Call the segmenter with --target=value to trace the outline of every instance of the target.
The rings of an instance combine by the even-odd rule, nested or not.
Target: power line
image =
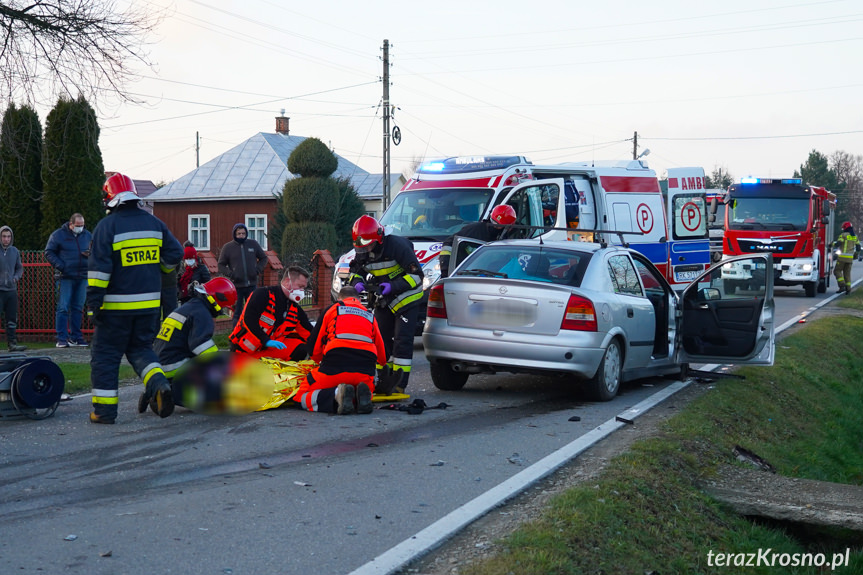
[[[706,141],[729,140],[746,140],[769,139],[775,139],[824,136],[854,134],[863,133],[863,130],[853,130],[851,131],[828,132],[820,133],[798,134],[763,136],[745,136],[723,137],[682,137],[678,138],[672,137],[658,137],[642,138],[645,139],[667,141]]]

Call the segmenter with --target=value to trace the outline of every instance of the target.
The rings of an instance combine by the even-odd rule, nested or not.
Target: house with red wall
[[[145,201],[152,207],[154,215],[164,221],[180,241],[190,240],[202,254],[211,270],[223,245],[232,240],[232,228],[237,223],[243,222],[249,230],[249,235],[274,257],[279,247],[268,243],[268,231],[275,217],[278,196],[289,178],[297,177],[287,170],[287,161],[291,153],[307,137],[290,135],[288,118],[281,116],[276,118],[276,133],[258,133],[224,153],[150,194]],[[379,216],[383,189],[383,175],[370,173],[336,154],[338,167],[333,177],[348,177],[365,205],[367,212]],[[391,176],[391,195],[395,194],[404,182],[401,174]]]

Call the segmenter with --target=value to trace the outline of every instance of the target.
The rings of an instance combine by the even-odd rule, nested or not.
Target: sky
[[[708,174],[718,167],[736,180],[743,176],[788,177],[806,161],[810,151],[863,154],[863,79],[858,74],[863,56],[863,4],[858,0],[727,0],[721,3],[666,0],[639,2],[570,0],[393,2],[384,0],[291,2],[276,0],[135,0],[135,6],[163,14],[147,48],[153,67],[138,66],[139,80],[127,86],[141,104],[97,103],[105,169],[159,182],[171,182],[196,167],[196,134],[200,134],[199,163],[203,164],[259,132],[275,132],[275,118],[284,109],[293,135],[319,138],[340,155],[372,173],[383,173],[383,42],[389,39],[391,123],[401,129],[401,145],[392,145],[392,174],[403,172],[420,160],[462,155],[522,154],[538,165],[571,161],[632,159],[634,133],[638,132],[638,149],[660,178],[669,167],[702,166]]]

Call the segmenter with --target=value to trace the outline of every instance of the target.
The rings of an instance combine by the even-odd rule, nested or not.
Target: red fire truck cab
[[[802,286],[808,298],[825,292],[829,284],[830,270],[829,243],[833,237],[834,216],[837,196],[824,188],[804,184],[800,178],[773,179],[757,178],[743,178],[740,183],[730,186],[726,196],[725,227],[723,245],[723,257],[759,252],[773,253],[774,286]],[[769,271],[752,269],[730,263],[723,269],[722,276],[727,291],[746,290],[756,277]]]

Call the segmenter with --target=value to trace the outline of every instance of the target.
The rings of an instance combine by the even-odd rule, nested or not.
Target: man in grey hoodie
[[[18,299],[17,292],[17,285],[23,274],[23,266],[19,250],[13,245],[13,234],[10,227],[5,225],[0,228],[0,311],[5,315],[6,325],[6,333],[9,352],[26,351],[26,346],[18,345],[16,336]]]
[[[218,261],[219,272],[233,282],[237,291],[237,301],[234,307],[233,324],[235,326],[244,308],[246,301],[256,289],[259,277],[263,272],[267,263],[267,256],[258,242],[248,236],[248,230],[244,223],[236,223],[232,231],[233,240],[227,243],[222,247]]]

